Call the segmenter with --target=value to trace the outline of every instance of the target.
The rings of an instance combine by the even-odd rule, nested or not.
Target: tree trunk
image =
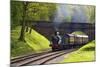
[[[32,25],[30,28],[29,34],[31,34],[32,30]]]
[[[21,41],[25,41],[24,37],[25,39],[25,33],[24,35],[25,31],[25,22],[23,22],[22,25],[21,31],[19,39]]]
[[[26,32],[28,32],[29,28],[29,23],[27,21],[26,26]]]
[[[27,4],[29,3],[25,2],[24,3],[24,4],[23,17],[21,18],[23,18],[21,31],[19,39],[21,41],[25,41],[25,20],[26,12]]]
[[[27,25],[26,27],[26,31],[27,33],[29,29]]]

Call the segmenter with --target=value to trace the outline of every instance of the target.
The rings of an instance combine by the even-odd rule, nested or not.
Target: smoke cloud
[[[58,29],[60,24],[64,22],[65,22],[67,16],[70,16],[70,12],[68,10],[68,6],[66,5],[59,5],[61,4],[57,5],[57,9],[55,13],[53,23],[54,21],[54,27],[57,32]]]
[[[84,6],[72,5],[61,4],[57,4],[57,8],[56,6],[57,10],[55,12],[54,18],[53,22],[55,30],[59,30],[59,27],[61,23],[65,22],[69,22],[69,18],[70,20],[70,22],[73,23],[87,23],[88,21],[87,16],[85,12]]]
[[[84,7],[79,6],[81,7],[77,6],[75,6],[75,8],[73,8],[73,12],[71,22],[76,23],[87,23],[88,21],[84,8]]]

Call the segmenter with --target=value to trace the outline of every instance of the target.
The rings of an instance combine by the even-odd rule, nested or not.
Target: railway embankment
[[[72,62],[82,62],[86,61],[84,62],[88,61],[86,62],[91,61],[95,61],[95,40],[94,40],[90,42],[84,46],[80,48],[80,49],[69,54],[64,56],[64,60],[59,63],[64,63],[69,62],[67,63]]]
[[[30,35],[28,32],[25,32],[25,42],[21,41],[18,40],[20,33],[21,26],[17,26],[17,27],[11,30],[11,58],[14,58],[20,56],[31,54],[35,53],[39,53],[43,51],[43,50],[47,51],[50,47],[49,46],[49,41],[43,36],[34,30],[33,29]]]

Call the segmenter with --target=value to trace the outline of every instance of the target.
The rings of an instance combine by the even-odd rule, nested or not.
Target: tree
[[[21,30],[20,35],[18,39],[21,41],[25,41],[25,31],[31,33],[33,24],[34,22],[31,21],[50,21],[51,19],[52,16],[53,18],[53,14],[56,9],[56,5],[54,4],[47,3],[49,4],[43,3],[38,3],[30,2],[20,1],[22,2],[16,1],[11,1],[11,21],[12,27],[11,25],[12,29],[15,29],[13,28],[21,25]]]
[[[23,18],[22,19],[23,11],[23,2],[13,1],[11,1],[11,29],[14,29],[15,27],[20,25]]]
[[[56,5],[53,4],[46,4],[46,3],[31,3],[31,2],[28,4],[28,6],[27,6],[27,11],[26,11],[26,20],[27,20],[27,22],[26,23],[28,24],[26,28],[26,32],[28,32],[28,25],[30,27],[29,33],[31,34],[31,31],[32,31],[32,26],[33,26],[34,21],[50,21],[52,16],[53,17],[53,14],[56,9]],[[28,22],[28,20],[31,21],[31,22]],[[33,23],[32,22],[33,22]]]
[[[23,18],[22,22],[22,26],[20,35],[19,40],[24,41],[25,41],[25,27],[26,19],[25,21],[27,7],[28,3],[29,2],[23,2],[24,7],[22,8],[24,8],[23,13],[23,17],[21,18]]]

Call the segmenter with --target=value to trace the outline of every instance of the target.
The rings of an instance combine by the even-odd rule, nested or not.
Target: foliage
[[[27,20],[41,21],[50,21],[52,16],[53,16],[53,14],[56,9],[56,8],[55,4],[53,4],[47,3],[49,4],[43,3],[29,3],[27,9]]]
[[[33,2],[28,2],[28,4],[26,12],[26,17],[25,15],[27,22],[29,20],[36,21],[40,21],[38,20],[44,21],[42,20],[46,21],[50,21],[51,20],[55,10],[56,10],[56,5],[54,4],[47,3],[49,4],[43,3],[33,3],[35,2],[31,3]],[[11,1],[11,23],[13,27],[18,25],[21,24],[23,14],[24,10],[24,1],[20,2],[22,1],[18,2],[20,1]]]
[[[14,27],[20,25],[21,23],[22,18],[23,14],[23,3],[22,2],[12,1],[11,2],[11,25],[13,29]]]
[[[59,63],[73,62],[77,62],[90,61],[94,61],[95,59],[95,41],[93,39],[93,41],[87,44],[78,50],[73,52],[68,55],[66,55],[64,60]]]
[[[65,20],[68,22],[71,22],[71,16],[67,16]]]
[[[90,22],[94,23],[95,21],[95,6],[87,6],[84,8],[88,18],[89,22]]]

